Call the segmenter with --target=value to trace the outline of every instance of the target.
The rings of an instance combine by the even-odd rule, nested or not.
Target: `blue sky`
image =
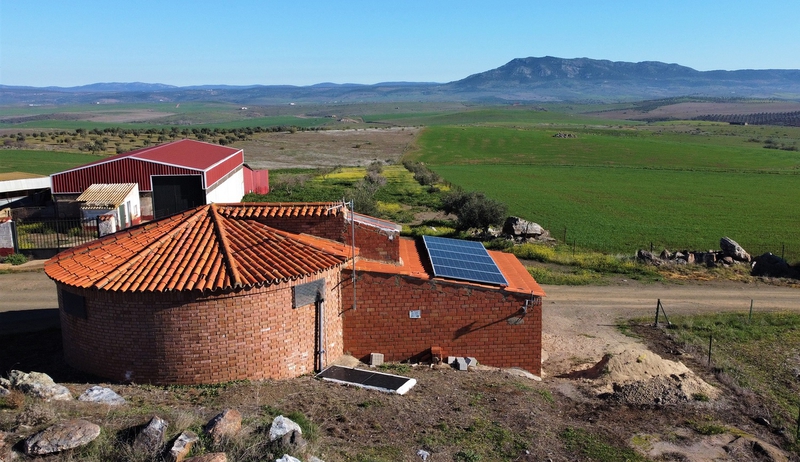
[[[177,85],[226,84],[234,85],[263,84],[307,85],[324,82],[368,84],[389,81],[448,82],[501,66],[512,59],[532,56],[583,57],[621,61],[658,61],[681,64],[698,70],[727,69],[800,69],[800,2],[795,0],[725,1],[684,0],[484,1],[461,0],[393,1],[280,1],[232,0],[226,1],[0,0],[0,85],[71,86],[102,82],[144,82]]]

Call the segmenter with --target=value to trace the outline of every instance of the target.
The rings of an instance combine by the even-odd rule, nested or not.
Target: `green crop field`
[[[94,155],[67,152],[0,149],[0,173],[19,172],[23,172],[43,175],[47,175],[69,169],[73,167],[98,160],[103,157]]]
[[[766,149],[752,141],[752,127],[744,127],[746,132],[718,134],[704,130],[699,136],[696,127],[654,126],[638,129],[634,126],[614,129],[576,125],[568,129],[534,128],[436,126],[427,128],[417,141],[418,149],[408,157],[424,162],[450,182],[466,189],[483,191],[492,197],[508,204],[510,213],[538,222],[559,239],[592,249],[630,254],[639,248],[671,249],[718,249],[720,237],[729,236],[755,254],[771,251],[793,261],[800,260],[800,238],[795,231],[800,225],[800,207],[798,201],[800,186],[800,152]],[[770,127],[770,134],[791,143],[800,138],[800,129]],[[573,133],[577,138],[553,138],[558,131]]]

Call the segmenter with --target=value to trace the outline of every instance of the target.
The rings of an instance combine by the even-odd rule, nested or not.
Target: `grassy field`
[[[800,385],[797,379],[800,362],[797,352],[800,347],[800,316],[792,313],[754,313],[751,319],[746,312],[696,316],[678,316],[671,318],[673,325],[668,331],[675,340],[694,353],[705,362],[708,354],[709,338],[712,338],[712,364],[721,380],[755,393],[762,397],[774,425],[796,428],[798,414]]]
[[[450,182],[471,190],[479,190],[508,204],[510,213],[538,222],[551,231],[556,238],[588,248],[629,254],[640,248],[696,249],[717,249],[720,238],[728,235],[754,254],[770,251],[793,260],[800,260],[800,239],[793,231],[800,223],[800,210],[797,206],[796,192],[800,187],[800,153],[766,148],[752,141],[754,126],[739,135],[730,127],[710,126],[724,132],[715,134],[704,125],[688,126],[684,123],[643,127],[607,128],[575,126],[570,129],[489,127],[428,127],[418,139],[418,150],[408,156],[423,162]],[[800,138],[800,129],[769,127],[769,134],[790,144]],[[559,131],[573,134],[578,138],[554,138]]]
[[[47,175],[65,170],[76,166],[95,161],[101,158],[100,156],[85,154],[65,152],[0,149],[0,173],[19,172],[25,172],[43,175]]]

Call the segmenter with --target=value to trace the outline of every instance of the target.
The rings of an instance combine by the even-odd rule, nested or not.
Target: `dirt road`
[[[606,353],[616,353],[639,341],[621,333],[615,326],[621,320],[633,318],[654,318],[656,303],[660,299],[667,315],[690,314],[725,311],[737,311],[748,313],[752,298],[755,311],[800,311],[800,290],[763,284],[747,284],[730,282],[677,284],[671,283],[644,284],[633,281],[619,285],[601,286],[543,286],[547,295],[543,304],[543,348],[546,359],[544,365],[546,375],[561,374],[596,362]]]
[[[720,311],[748,311],[752,298],[755,311],[800,311],[800,289],[773,286],[762,284],[722,283],[689,283],[681,285],[670,283],[645,284],[632,281],[608,286],[543,286],[547,294],[543,307],[543,347],[546,359],[544,365],[546,375],[556,375],[596,362],[607,352],[615,353],[638,341],[621,333],[615,326],[619,320],[640,317],[649,318],[654,316],[656,301],[660,299],[668,315],[687,314]],[[0,274],[0,334],[13,331],[42,329],[58,323],[56,285],[42,272],[31,272]]]

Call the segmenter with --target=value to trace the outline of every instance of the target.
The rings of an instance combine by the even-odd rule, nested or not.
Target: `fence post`
[[[19,253],[19,248],[20,248],[18,240],[18,235],[17,231],[16,222],[17,221],[14,220],[10,221],[12,243],[14,254]]]
[[[711,366],[712,350],[713,332],[709,336],[709,340],[708,359],[708,367],[710,367]]]
[[[751,323],[753,310],[753,305],[754,301],[752,298],[751,300],[749,314],[748,322]]]
[[[657,302],[656,309],[655,318],[654,327],[658,327],[659,314],[660,306],[660,300],[659,298]]]

